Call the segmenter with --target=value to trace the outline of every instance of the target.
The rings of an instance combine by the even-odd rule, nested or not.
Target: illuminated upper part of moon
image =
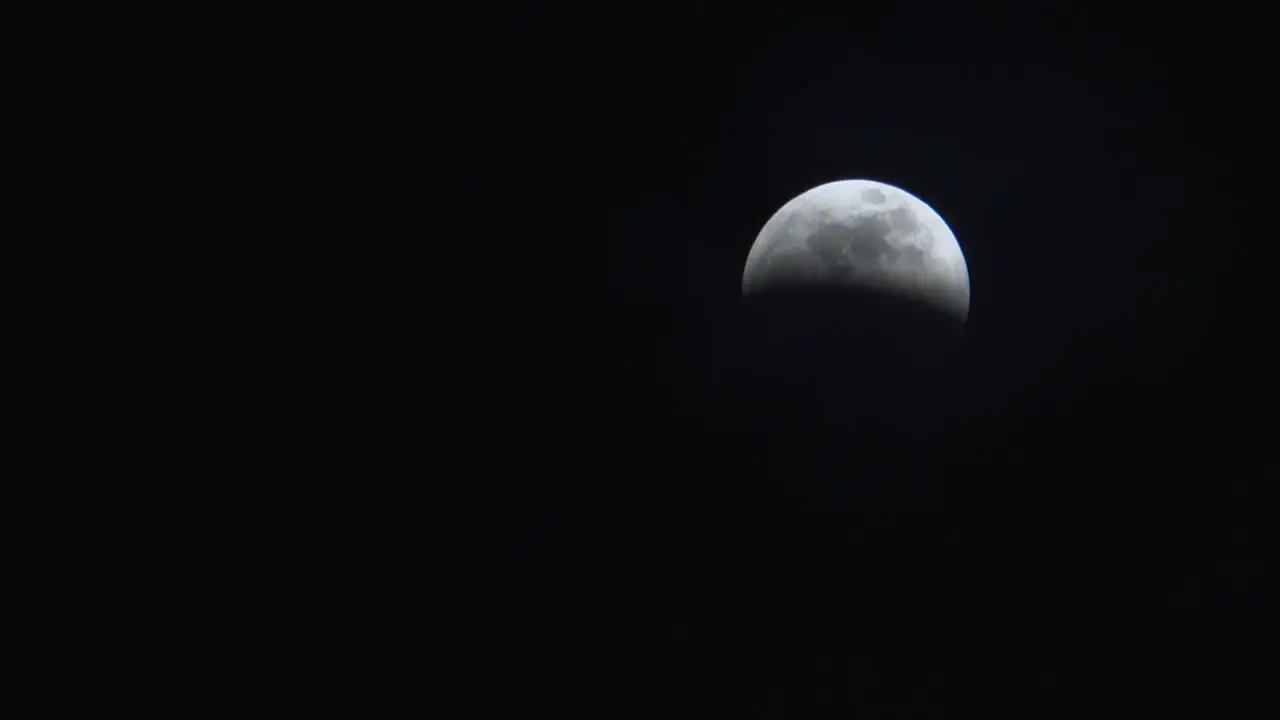
[[[795,285],[849,286],[902,294],[925,302],[964,319],[968,314],[970,291],[966,262],[957,239],[938,213],[923,201],[901,188],[872,180],[859,179],[830,182],[813,188],[790,200],[767,221],[749,251],[743,277],[743,295],[754,293],[776,286]]]

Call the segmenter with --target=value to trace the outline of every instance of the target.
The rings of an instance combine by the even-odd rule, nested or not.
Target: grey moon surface
[[[858,179],[829,182],[806,191],[786,203],[766,222],[749,251],[743,275],[744,296],[778,286],[810,285],[858,287],[908,296],[963,319],[967,318],[970,294],[968,270],[959,242],[943,219],[927,203],[903,189],[877,181]]]

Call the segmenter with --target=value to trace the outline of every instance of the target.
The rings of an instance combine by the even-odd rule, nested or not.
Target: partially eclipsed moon
[[[967,317],[970,293],[967,267],[958,241],[941,217],[923,201],[898,187],[870,180],[842,180],[814,187],[789,201],[768,220],[749,251],[743,278],[743,294],[750,294],[778,286],[816,285],[856,287],[909,296],[963,319]]]

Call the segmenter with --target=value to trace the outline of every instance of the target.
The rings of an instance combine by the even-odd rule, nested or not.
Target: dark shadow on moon
[[[960,544],[947,536],[948,489],[966,481],[938,475],[939,438],[929,436],[944,408],[951,361],[963,331],[962,322],[918,301],[877,291],[811,283],[762,291],[741,299],[730,361],[718,369],[715,383],[722,395],[709,399],[706,420],[688,446],[657,464],[652,429],[622,467],[610,467],[600,498],[618,496],[608,506],[617,509],[599,524],[593,543],[617,549],[599,575],[611,594],[647,619],[666,612],[671,618],[645,620],[644,639],[740,672],[761,673],[803,685],[820,677],[824,667],[861,656],[902,664],[894,673],[907,678],[916,659],[895,655],[904,642],[922,642],[920,616],[937,623],[947,613],[949,569]],[[623,473],[637,473],[630,492],[621,492]]]
[[[943,414],[964,328],[963,320],[922,301],[891,292],[832,284],[807,283],[772,287],[749,294],[742,299],[739,330],[740,358],[748,370],[800,391],[815,394],[829,410],[854,422],[896,427],[928,426]]]

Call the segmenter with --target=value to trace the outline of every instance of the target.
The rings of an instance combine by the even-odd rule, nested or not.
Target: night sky
[[[1248,95],[1235,68],[1253,47],[1227,41],[1228,18],[1124,18],[1062,5],[994,3],[981,12],[903,4],[848,7],[842,14],[808,15],[787,9],[633,16],[610,7],[498,14],[475,59],[491,75],[484,94],[463,110],[477,136],[468,177],[470,233],[492,275],[473,305],[495,314],[479,331],[502,344],[504,378],[482,412],[494,472],[487,482],[510,571],[492,661],[492,690],[532,712],[598,718],[950,717],[966,708],[1004,717],[1080,717],[1252,706],[1263,699],[1277,638],[1268,614],[1277,464],[1262,461],[1271,385],[1257,385],[1259,314],[1239,296],[1237,238],[1249,236],[1239,196],[1222,190],[1243,172]],[[763,223],[790,198],[825,181],[879,179],[921,196],[949,223],[965,251],[973,291],[969,319],[937,400],[911,406],[919,426],[884,423],[872,403],[799,374],[757,372],[744,359],[740,284],[747,251]]]

